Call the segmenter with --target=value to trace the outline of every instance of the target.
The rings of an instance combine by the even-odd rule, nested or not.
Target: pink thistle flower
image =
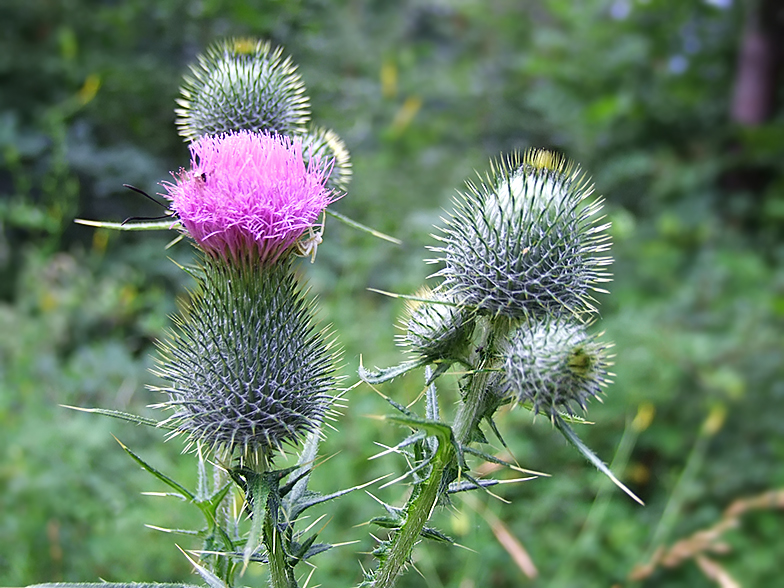
[[[263,264],[272,264],[293,246],[305,231],[313,227],[321,213],[337,197],[325,184],[331,170],[323,168],[317,160],[304,164],[301,141],[282,136],[245,131],[203,137],[191,144],[191,168],[175,175],[176,183],[164,183],[173,208],[190,236],[209,254],[238,262],[258,260]]]

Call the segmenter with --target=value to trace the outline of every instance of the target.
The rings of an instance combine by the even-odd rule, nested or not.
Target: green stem
[[[256,550],[260,543],[264,545],[267,554],[271,588],[299,588],[293,570],[289,564],[282,537],[277,526],[280,503],[277,472],[271,470],[271,453],[267,447],[259,450],[246,453],[243,457],[244,464],[253,472],[252,489],[248,488],[253,500],[251,524],[244,555],[244,568],[248,565],[250,557]]]
[[[418,540],[421,532],[431,515],[439,495],[444,470],[450,459],[442,458],[442,447],[438,448],[430,475],[414,500],[409,506],[406,521],[394,537],[392,546],[383,564],[377,572],[373,584],[373,588],[388,588],[394,585],[396,579],[408,562],[415,544]]]
[[[392,544],[383,563],[377,572],[372,584],[373,588],[391,588],[400,573],[409,561],[412,551],[432,513],[445,484],[444,478],[445,470],[452,465],[457,469],[455,447],[470,443],[473,431],[485,414],[488,404],[491,400],[488,396],[487,383],[492,371],[486,368],[492,368],[496,358],[496,344],[509,330],[511,326],[506,318],[499,318],[492,321],[486,321],[471,359],[471,364],[479,367],[470,377],[465,395],[456,415],[452,428],[454,436],[453,445],[439,438],[439,446],[434,457],[430,474],[426,481],[416,490],[417,494],[412,497],[407,508],[406,521],[392,539]]]
[[[265,515],[264,534],[264,541],[268,556],[268,562],[270,574],[270,586],[273,588],[298,588],[298,584],[294,575],[293,568],[288,565],[287,558],[283,546],[281,536],[276,526],[276,522],[273,518],[271,509],[268,504]]]
[[[458,409],[453,427],[455,437],[458,444],[463,445],[470,443],[473,432],[485,414],[490,400],[487,384],[497,361],[496,354],[497,343],[507,335],[511,328],[510,321],[502,316],[484,323],[479,341],[469,361],[472,365],[477,366],[475,373],[471,375],[464,398]]]

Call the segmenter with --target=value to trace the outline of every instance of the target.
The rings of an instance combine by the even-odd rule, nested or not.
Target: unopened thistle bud
[[[505,380],[502,385],[503,392],[520,403],[532,403],[535,414],[541,412],[551,417],[560,412],[573,413],[573,407],[578,406],[585,411],[587,400],[598,395],[602,388],[608,384],[612,375],[608,370],[611,365],[608,350],[611,345],[600,342],[596,337],[587,333],[583,325],[561,320],[549,320],[532,325],[524,325],[512,334],[506,345],[504,366]]]
[[[314,128],[298,136],[302,142],[302,152],[307,165],[312,160],[317,160],[328,178],[326,187],[335,190],[345,190],[350,182],[352,174],[350,155],[343,141],[334,131],[321,128]]]
[[[269,455],[271,451],[296,442],[309,432],[318,428],[333,400],[335,355],[327,334],[314,328],[312,306],[298,286],[289,263],[281,263],[261,271],[256,268],[226,264],[216,259],[206,258],[189,306],[175,320],[175,328],[159,346],[160,356],[155,374],[169,383],[157,389],[168,394],[170,401],[161,405],[175,410],[168,422],[176,427],[176,432],[186,434],[190,444],[200,442],[229,454],[237,448],[243,457]]]
[[[191,73],[184,78],[176,121],[181,135],[190,141],[202,136],[245,130],[291,135],[302,131],[309,118],[309,100],[304,93],[305,87],[289,58],[283,58],[281,48],[273,49],[269,43],[251,39],[232,39],[215,44],[206,51],[191,68]]]
[[[291,250],[305,232],[311,230],[322,212],[336,197],[325,185],[329,174],[315,158],[306,165],[303,160],[301,142],[277,135],[241,131],[236,133],[201,138],[191,144],[191,168],[175,175],[176,183],[164,183],[173,208],[186,231],[203,250],[212,256],[236,262],[249,260],[269,265]]]
[[[578,167],[547,151],[531,150],[522,155],[492,164],[491,175],[478,185],[468,182],[468,190],[456,203],[456,210],[447,220],[439,238],[443,245],[431,249],[442,255],[434,261],[445,265],[438,273],[444,280],[444,285],[458,301],[476,308],[480,314],[513,318],[575,316],[595,310],[590,290],[603,291],[597,285],[610,279],[604,268],[611,263],[611,257],[600,255],[609,249],[608,223],[600,224],[601,198],[585,204],[593,190],[589,179],[581,174]]]
[[[469,310],[464,307],[457,306],[443,293],[433,291],[426,287],[418,292],[415,297],[432,301],[413,300],[408,302],[406,315],[402,326],[406,332],[397,339],[402,346],[410,348],[412,352],[434,362],[444,360],[464,360],[468,353],[475,323]]]

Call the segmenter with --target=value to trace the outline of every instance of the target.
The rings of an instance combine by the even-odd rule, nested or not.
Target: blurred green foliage
[[[360,353],[367,365],[392,365],[400,358],[392,340],[401,306],[365,288],[412,293],[433,269],[422,263],[433,226],[457,187],[499,153],[534,146],[553,148],[582,163],[606,198],[615,238],[613,295],[603,297],[601,327],[616,344],[616,382],[587,415],[597,424],[580,428],[586,440],[648,504],[641,509],[613,490],[552,431],[548,422],[511,410],[499,424],[520,464],[554,477],[502,488],[507,505],[488,496],[437,515],[438,522],[470,551],[433,545],[418,551],[416,565],[399,586],[712,586],[693,559],[633,583],[627,576],[659,547],[711,526],[733,500],[784,487],[784,285],[782,223],[784,216],[784,112],[780,98],[767,122],[748,128],[732,122],[729,114],[745,12],[743,3],[609,0],[522,2],[499,0],[361,1],[14,0],[0,4],[0,419],[0,584],[16,586],[45,581],[194,581],[186,561],[172,544],[188,542],[144,528],[143,523],[184,528],[198,518],[161,498],[139,496],[141,490],[163,490],[126,458],[111,433],[160,469],[188,483],[195,478],[195,460],[157,432],[60,408],[61,404],[113,408],[155,414],[146,406],[159,400],[145,389],[154,346],[190,281],[167,257],[183,262],[192,254],[186,243],[164,251],[169,235],[108,234],[72,224],[75,216],[105,220],[160,213],[151,203],[120,187],[129,182],[152,192],[186,161],[187,149],[175,133],[173,108],[181,74],[196,54],[219,36],[253,35],[281,43],[299,66],[319,122],[339,132],[353,153],[354,181],[336,210],[404,240],[399,248],[330,222],[315,265],[302,265],[322,303],[322,318],[334,324],[344,347],[347,381],[353,384]],[[368,462],[378,443],[393,445],[405,432],[364,417],[388,411],[374,391],[359,386],[323,449],[334,458],[314,474],[314,488],[331,492],[401,468],[392,457]],[[725,537],[731,552],[708,555],[744,586],[773,586],[784,551],[781,511],[755,510]],[[372,544],[367,527],[353,527],[380,512],[372,498],[357,493],[332,505],[325,540],[361,542],[319,556],[315,580],[325,586],[347,586],[357,581]],[[500,520],[527,550],[540,575],[529,581],[495,536]],[[412,402],[422,388],[419,376],[410,374],[382,390],[401,403]],[[400,502],[401,487],[376,491],[382,500]],[[248,585],[264,585],[263,577],[247,575]]]

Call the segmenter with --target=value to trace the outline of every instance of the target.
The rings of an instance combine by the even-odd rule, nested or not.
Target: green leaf
[[[424,527],[420,533],[421,536],[427,539],[434,540],[440,542],[445,542],[450,544],[454,544],[454,541],[448,536],[434,528],[428,527]]]
[[[251,557],[256,550],[261,544],[263,536],[263,529],[268,505],[268,501],[272,489],[269,476],[254,474],[251,480],[248,480],[248,496],[252,501],[252,512],[251,527],[247,539],[243,554],[243,563],[246,568]]]
[[[176,228],[179,223],[176,219],[151,222],[144,222],[122,223],[98,221],[77,218],[73,221],[77,224],[98,228],[102,228],[123,231],[141,231],[168,230]]]
[[[148,464],[115,437],[115,439],[120,445],[141,467],[172,488],[195,503],[195,497],[191,492],[181,485],[156,469]]]
[[[177,545],[177,547],[185,556],[197,572],[207,583],[210,588],[229,588],[227,584],[212,572],[199,564]]]
[[[403,518],[398,518],[387,516],[383,516],[370,519],[369,523],[377,525],[383,528],[390,529],[396,529],[402,526],[403,523],[405,522]]]
[[[361,380],[370,384],[379,384],[391,380],[396,377],[404,374],[411,370],[427,364],[430,360],[421,359],[404,362],[399,365],[374,371],[369,371],[360,363],[358,370],[358,374]]]
[[[187,529],[173,529],[155,526],[156,525],[144,524],[147,528],[165,533],[192,536],[202,536],[204,532]]]
[[[421,429],[430,435],[436,436],[440,440],[440,445],[447,444],[452,444],[452,439],[453,435],[452,428],[447,424],[437,421],[411,416],[388,415],[385,419],[402,425],[406,425],[415,428]]]
[[[324,495],[319,493],[308,491],[303,495],[298,496],[296,500],[290,502],[286,501],[289,511],[290,518],[295,521],[303,511],[311,507],[343,496],[357,490],[363,489],[379,481],[388,476],[382,476],[378,478],[357,486]]]
[[[501,459],[480,450],[467,446],[462,447],[463,452],[479,457],[489,462],[504,466],[519,472],[539,476],[549,477],[551,475],[544,473],[522,468],[515,464]]]
[[[585,445],[567,423],[560,416],[554,416],[553,422],[557,428],[571,444],[577,448],[579,452],[598,469],[603,473],[617,486],[640,505],[644,505],[643,501],[636,496],[636,495],[614,476],[607,466],[594,454],[592,450]]]
[[[98,414],[138,424],[170,430],[175,428],[150,418],[120,411],[97,408],[86,408],[67,405],[59,405],[65,408],[82,412]]]

